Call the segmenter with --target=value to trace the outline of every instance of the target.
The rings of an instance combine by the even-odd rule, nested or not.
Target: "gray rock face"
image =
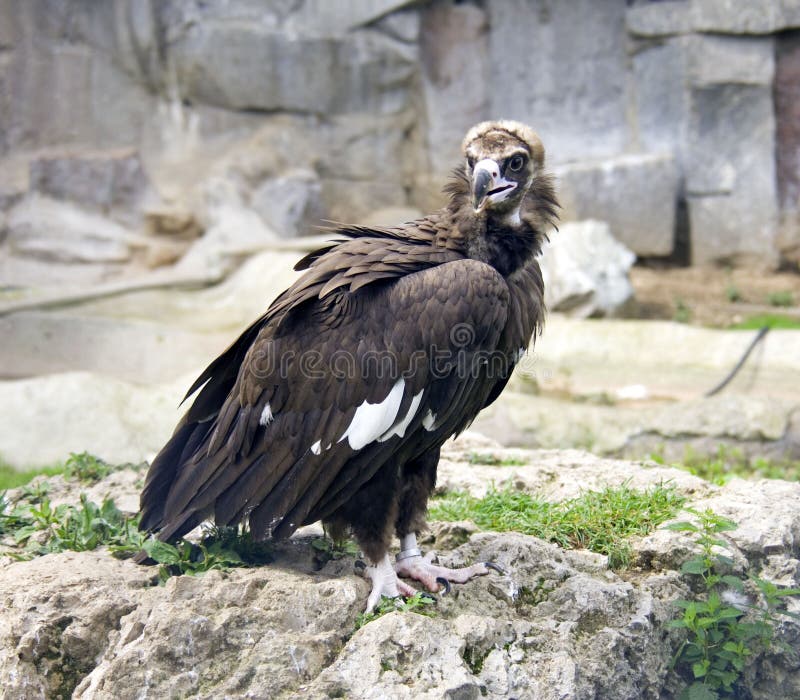
[[[0,557],[0,671],[8,700],[69,696],[86,699],[192,696],[197,698],[302,697],[417,698],[653,698],[677,696],[684,684],[669,668],[681,634],[666,625],[677,613],[671,601],[692,596],[688,583],[677,571],[694,549],[683,533],[660,530],[632,542],[635,569],[618,574],[608,570],[606,557],[581,550],[564,550],[542,540],[516,533],[469,532],[466,543],[440,552],[440,562],[453,567],[476,561],[496,561],[509,573],[480,577],[439,598],[432,617],[393,612],[355,631],[355,621],[366,600],[369,584],[353,573],[353,556],[332,560],[321,566],[306,534],[274,546],[274,561],[266,566],[171,578],[160,586],[154,569],[114,559],[105,551],[53,554],[22,562]],[[466,453],[487,441],[467,436],[462,446],[447,446],[443,463],[446,486],[481,495],[499,470],[501,484],[507,481],[552,500],[570,498],[583,489],[628,483],[637,489],[672,479],[696,508],[710,507],[740,524],[727,540],[738,572],[753,571],[784,587],[800,585],[800,517],[796,509],[800,485],[775,481],[733,482],[721,489],[681,471],[596,458],[580,452],[493,452],[530,461],[525,467],[491,467],[466,464]],[[786,621],[777,632],[788,648],[750,658],[744,685],[756,700],[797,695],[796,652],[790,649],[800,632],[797,621]],[[91,499],[110,492],[122,503],[134,503],[141,472],[123,470],[93,487]],[[76,502],[81,485],[58,477],[53,480],[54,502]],[[433,524],[434,545],[441,547],[454,528]]]
[[[774,124],[771,91],[765,87],[723,85],[693,90],[691,97],[693,108],[689,127],[692,146],[689,151],[688,164],[691,172],[686,181],[691,230],[703,231],[703,236],[692,240],[692,262],[699,263],[749,256],[775,262],[778,211],[774,163],[763,149],[752,150],[741,143],[744,138],[748,144],[759,140],[765,149],[774,147]],[[716,115],[712,121],[706,117],[710,112]]]
[[[306,29],[299,35],[278,31],[267,23],[246,23],[225,18],[188,25],[171,49],[177,75],[188,97],[226,108],[297,111],[325,114],[353,111],[395,112],[404,107],[409,99],[408,82],[414,70],[414,53],[407,46],[376,32],[358,32],[341,37],[315,36]]]
[[[378,208],[413,206],[427,212],[445,202],[440,189],[457,160],[459,143],[467,127],[485,118],[510,117],[529,122],[541,133],[551,162],[563,167],[566,217],[607,220],[616,236],[639,256],[666,256],[672,252],[676,210],[686,205],[693,262],[752,261],[770,265],[796,259],[800,238],[796,198],[785,187],[799,178],[790,125],[795,122],[787,51],[800,18],[795,0],[758,0],[741,7],[730,0],[674,0],[670,2],[574,2],[556,6],[544,0],[489,3],[422,3],[399,0],[353,2],[345,10],[320,0],[266,4],[244,0],[225,2],[108,3],[97,9],[77,0],[19,4],[6,0],[1,5],[0,154],[34,159],[32,189],[106,211],[109,186],[120,174],[116,165],[83,154],[122,148],[138,153],[164,204],[204,216],[198,190],[213,165],[242,196],[237,206],[257,208],[259,217],[283,236],[301,232],[317,218],[356,222]],[[111,217],[133,227],[142,221],[136,168],[126,174],[131,208],[112,206]],[[249,146],[262,177],[241,179],[229,156]],[[286,169],[312,174],[298,182]],[[784,72],[774,70],[774,55],[784,62]],[[61,156],[67,147],[77,150],[74,159]]]
[[[614,156],[624,150],[628,138],[624,102],[625,80],[624,3],[598,3],[587,0],[556,6],[542,0],[533,1],[511,0],[506,2],[488,4],[490,27],[490,113],[535,124],[554,162]],[[592,22],[583,21],[590,15]]]
[[[690,0],[690,21],[693,28],[700,31],[727,33],[765,34],[800,26],[800,8],[794,0],[760,0],[741,5],[734,0]]]
[[[85,155],[45,156],[32,161],[30,169],[30,190],[58,200],[69,201],[121,219],[125,223],[133,224],[141,210],[142,202],[148,183],[139,158],[135,152],[130,150],[102,155]]]
[[[554,168],[560,202],[563,208],[562,216],[564,220],[596,219],[608,223],[615,238],[638,255],[645,256],[667,255],[672,251],[675,225],[675,206],[678,196],[678,178],[674,158],[669,155],[638,155],[594,162],[583,162],[558,166]]]

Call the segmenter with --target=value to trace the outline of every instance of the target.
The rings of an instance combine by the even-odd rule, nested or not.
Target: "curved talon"
[[[367,566],[365,562],[361,560],[356,560],[354,563],[354,567],[358,572],[362,572],[366,570]]]
[[[494,562],[488,561],[490,562],[484,562],[484,566],[485,566],[489,569],[491,569],[502,575],[508,575],[508,571],[500,565]]]
[[[437,577],[435,581],[444,587],[444,591],[440,595],[448,595],[451,591],[451,584],[446,578],[442,577]]]
[[[420,593],[420,597],[423,598],[427,599],[431,601],[435,604],[437,601],[437,599],[435,595],[427,591],[421,591]]]

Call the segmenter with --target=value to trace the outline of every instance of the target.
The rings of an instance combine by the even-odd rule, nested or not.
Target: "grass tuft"
[[[470,452],[465,459],[469,464],[495,466],[523,466],[529,463],[525,459],[518,457],[501,457],[495,454],[491,453]]]
[[[587,492],[577,498],[558,503],[551,503],[514,489],[492,490],[482,499],[458,492],[449,493],[432,501],[429,511],[430,519],[447,521],[472,520],[480,529],[498,531],[516,531],[553,542],[564,548],[582,548],[607,555],[611,568],[623,568],[630,563],[630,550],[625,538],[649,533],[676,514],[686,500],[670,486],[659,485],[645,491],[639,491],[624,485],[620,487]]]

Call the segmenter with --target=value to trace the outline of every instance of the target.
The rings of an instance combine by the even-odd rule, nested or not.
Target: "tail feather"
[[[143,531],[158,531],[164,526],[164,509],[172,486],[182,466],[195,447],[202,439],[204,431],[203,426],[195,423],[182,423],[156,457],[150,467],[140,499],[140,510],[141,514],[139,529]]]

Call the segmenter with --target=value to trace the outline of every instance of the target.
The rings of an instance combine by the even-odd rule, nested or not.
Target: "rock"
[[[629,33],[635,36],[650,37],[661,37],[687,33],[690,29],[689,2],[675,1],[677,2],[659,3],[648,2],[641,4],[636,4],[627,8],[625,17],[626,27]]]
[[[137,221],[148,182],[138,155],[132,149],[100,154],[44,155],[32,160],[30,166],[30,189],[50,198],[72,202],[82,207],[112,216],[128,223]]]
[[[404,16],[408,14],[397,11],[414,4],[415,0],[363,0],[352,6],[345,13],[339,8],[335,8],[325,0],[308,0],[294,13],[288,17],[288,26],[295,31],[302,31],[329,36],[338,36],[358,28],[376,23],[399,14]],[[414,35],[413,30],[404,27],[402,35],[405,40],[410,40]]]
[[[490,434],[507,446],[553,448],[572,446],[602,454],[639,458],[651,454],[661,455],[667,462],[682,462],[687,455],[716,457],[721,449],[751,459],[796,460],[800,454],[800,443],[792,427],[794,418],[800,410],[796,401],[757,401],[749,397],[736,395],[682,402],[619,406],[562,401],[507,390],[496,403],[482,412],[474,422],[475,430]],[[749,416],[755,423],[743,427],[743,416]]]
[[[306,171],[296,171],[262,182],[251,196],[250,205],[271,229],[283,237],[290,237],[306,233],[323,218],[321,206],[321,187],[318,179],[313,172]]]
[[[635,259],[635,255],[612,237],[607,224],[597,221],[564,224],[544,247],[541,262],[545,285],[545,301],[548,309],[565,312],[577,317],[600,316],[611,316],[619,314],[633,298],[633,289],[627,274]]]
[[[446,176],[461,159],[460,143],[468,129],[486,118],[489,98],[489,85],[485,78],[489,71],[487,11],[472,4],[435,3],[422,10],[422,28],[420,48],[422,65],[422,87],[428,115],[425,138],[425,147],[433,172]]]
[[[672,658],[682,633],[667,626],[676,615],[675,600],[691,597],[690,582],[678,569],[697,549],[684,533],[661,529],[630,541],[635,569],[610,572],[606,556],[582,550],[569,550],[521,533],[471,532],[473,525],[449,524],[469,534],[465,543],[438,553],[441,564],[455,567],[478,561],[494,561],[509,573],[481,576],[438,599],[431,616],[393,612],[354,630],[368,593],[367,582],[353,573],[354,558],[349,555],[320,566],[310,545],[311,532],[274,544],[272,564],[172,578],[158,586],[156,569],[114,559],[107,551],[56,553],[24,561],[0,557],[0,671],[9,700],[59,696],[90,699],[139,697],[144,688],[151,696],[192,695],[202,698],[270,696],[401,698],[601,697],[606,698],[677,697],[686,683],[672,671]],[[626,484],[638,489],[671,482],[696,510],[708,507],[739,524],[724,536],[738,575],[756,574],[788,588],[800,586],[800,516],[796,508],[800,483],[735,480],[720,488],[676,469],[596,458],[579,452],[500,452],[501,457],[528,457],[527,467],[486,467],[465,462],[467,443],[446,446],[443,467],[447,487],[482,495],[496,470],[519,470],[518,486],[553,501],[571,498],[586,490]],[[750,657],[741,688],[755,698],[792,697],[797,689],[795,641],[800,637],[799,622],[785,617],[775,632],[785,647]],[[92,500],[113,492],[122,504],[134,504],[143,473],[130,468],[112,473],[90,489]],[[57,476],[49,480],[52,501],[77,503],[86,485]],[[795,599],[787,598],[790,613],[797,607]]]
[[[0,405],[0,454],[3,460],[22,468],[38,467],[64,460],[72,452],[89,451],[110,462],[140,462],[153,457],[170,435],[182,412],[177,406],[192,379],[187,376],[167,386],[146,387],[133,385],[103,377],[76,372],[0,383],[2,398]],[[46,440],[30,439],[35,435],[47,436]]]
[[[627,139],[625,87],[626,43],[624,3],[596,3],[586,0],[567,4],[556,11],[551,4],[543,1],[511,0],[487,5],[490,30],[489,41],[489,115],[500,115],[534,124],[543,141],[552,162],[612,157],[622,152]],[[516,86],[525,84],[527,89],[521,90]]]
[[[775,51],[774,40],[770,37],[764,38],[694,35],[688,43],[689,73],[688,77],[691,85],[696,88],[708,87],[721,84],[754,85],[771,86],[774,75],[775,63],[774,55]]]
[[[80,679],[96,666],[96,659],[107,648],[109,632],[118,628],[121,619],[137,609],[145,589],[153,583],[153,571],[114,559],[106,553],[94,552],[79,553],[70,552],[35,558],[18,566],[0,568],[0,596],[5,608],[0,625],[0,664],[4,679],[4,696],[10,700],[24,700],[35,697],[69,697]],[[15,569],[18,575],[37,581],[37,586],[21,586],[11,575]]]
[[[780,0],[776,2],[769,0],[759,0],[742,5],[733,0],[693,0],[689,3],[690,24],[696,31],[738,34],[767,34],[786,29],[800,27],[800,7],[792,0]]]
[[[451,491],[464,492],[482,498],[491,488],[500,489],[509,487],[536,494],[548,501],[555,502],[576,498],[588,490],[601,490],[608,487],[617,487],[627,484],[636,489],[643,490],[665,483],[672,484],[683,493],[701,497],[710,492],[710,484],[682,470],[649,462],[640,462],[605,459],[581,450],[552,449],[526,450],[502,448],[474,450],[466,449],[457,438],[446,446],[438,469],[437,490],[441,492]],[[476,456],[487,455],[516,462],[513,466],[479,464]],[[436,533],[438,543],[440,531],[446,540],[458,536],[458,530],[454,533],[452,529],[442,531],[440,526]],[[449,528],[464,528],[458,523],[448,523]]]
[[[596,219],[607,222],[616,239],[641,256],[666,255],[672,251],[673,245],[678,182],[674,158],[669,155],[645,155],[620,156],[612,160],[580,162],[554,167],[559,199],[563,208],[562,220]]]
[[[789,264],[800,266],[800,119],[800,91],[796,88],[800,81],[800,41],[796,34],[788,33],[777,38],[776,69],[774,88],[776,129],[776,157],[778,190],[782,214],[782,224],[778,244],[782,259]]]
[[[638,42],[632,56],[632,96],[635,103],[636,117],[635,131],[637,147],[652,153],[673,153],[679,180],[683,177],[685,152],[685,135],[687,130],[689,107],[689,92],[687,84],[688,37],[677,36],[656,41]],[[670,17],[677,16],[679,10],[673,7],[676,3],[650,3],[629,8],[628,12],[643,10],[664,13]],[[666,226],[662,231],[661,248],[668,240]],[[634,205],[636,197],[625,205]]]
[[[277,233],[266,226],[263,221],[254,210],[232,204],[223,203],[215,207],[211,216],[213,222],[200,238],[193,243],[173,268],[176,272],[187,275],[191,274],[203,277],[207,276],[220,279],[232,272],[248,257],[263,250],[278,237]]]
[[[183,26],[181,34],[170,47],[170,53],[183,96],[230,109],[248,109],[296,111],[320,114],[374,111],[381,113],[397,112],[409,103],[414,53],[404,45],[376,32],[359,31],[337,37],[316,35],[304,27],[299,31],[281,32],[265,14],[259,21],[233,22],[231,16],[219,20],[210,18]]]
[[[0,333],[15,337],[15,343],[0,344],[0,366],[5,377],[25,377],[77,370],[95,372],[132,382],[167,383],[187,373],[198,373],[246,327],[262,314],[271,301],[297,278],[292,266],[301,255],[297,250],[289,251],[272,250],[252,257],[227,280],[207,289],[169,289],[170,278],[178,285],[188,279],[196,287],[204,278],[182,277],[176,274],[163,276],[164,289],[134,288],[127,293],[119,287],[110,287],[108,298],[80,298],[80,306],[67,306],[60,311],[23,310],[0,317]],[[50,299],[50,305],[62,306],[70,296],[60,289]],[[92,351],[87,353],[87,338],[91,338]]]
[[[689,128],[688,174],[686,183],[692,239],[692,263],[701,263],[749,256],[773,264],[776,258],[777,200],[774,159],[770,154],[774,149],[774,120],[771,89],[761,86],[725,84],[693,89],[691,94],[692,106]],[[707,118],[707,114],[715,114],[713,121]]]
[[[754,336],[753,332],[704,328],[664,321],[600,321],[584,322],[553,315],[548,318],[546,331],[536,344],[534,351],[520,363],[522,371],[533,371],[541,384],[555,384],[561,375],[571,376],[569,392],[587,396],[593,393],[609,392],[632,383],[641,383],[648,387],[650,395],[678,399],[695,398],[718,383],[736,363]],[[795,353],[800,352],[800,331],[772,331],[762,341],[758,357],[754,355],[728,388],[731,392],[780,399],[792,399],[795,395],[784,386],[800,380]],[[633,348],[647,348],[646,353],[630,350]]]
[[[130,234],[122,226],[100,215],[84,211],[69,203],[61,203],[33,195],[17,205],[9,212],[7,224],[9,249],[15,254],[57,262],[82,262],[91,263],[124,262],[131,258]]]

